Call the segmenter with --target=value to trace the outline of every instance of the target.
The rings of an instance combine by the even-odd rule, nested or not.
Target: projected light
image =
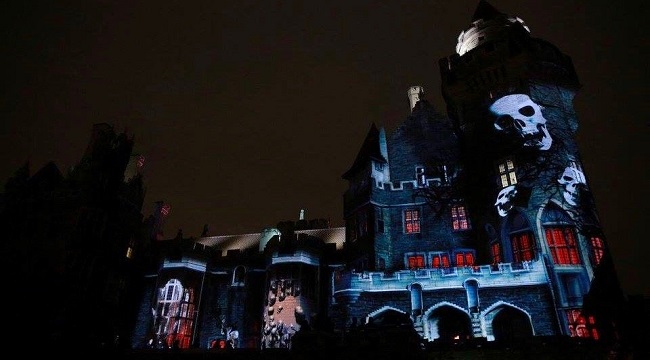
[[[494,128],[498,131],[517,138],[522,141],[524,146],[536,148],[540,150],[548,150],[552,144],[552,139],[547,129],[546,124],[547,120],[543,116],[540,106],[531,100],[529,96],[525,94],[513,94],[502,97],[496,101],[490,106],[490,110],[496,117],[494,124]]]
[[[494,204],[496,208],[498,213],[501,217],[505,217],[508,213],[514,206],[514,199],[517,194],[517,188],[513,185],[511,185],[502,189],[499,193],[496,200],[495,204]]]
[[[558,183],[564,186],[563,196],[566,202],[572,206],[576,206],[579,199],[579,187],[586,185],[586,180],[583,172],[575,167],[571,166],[567,166],[562,174],[558,180]]]

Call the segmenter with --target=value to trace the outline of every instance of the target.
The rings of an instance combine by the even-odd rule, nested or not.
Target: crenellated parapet
[[[417,283],[422,287],[422,291],[436,291],[442,289],[464,289],[465,282],[469,280],[475,280],[480,288],[501,287],[512,287],[544,284],[548,282],[547,274],[543,262],[543,260],[518,263],[501,263],[496,266],[486,265],[471,267],[454,267],[438,269],[403,270],[390,273],[386,272],[365,272],[359,273],[351,271],[335,274],[333,285],[333,293],[336,300],[344,302],[353,301],[363,292],[387,292],[394,291],[407,293],[410,285]]]

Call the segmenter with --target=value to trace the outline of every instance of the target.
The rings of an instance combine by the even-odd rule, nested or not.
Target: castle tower
[[[605,252],[604,237],[582,167],[575,138],[578,123],[572,101],[580,86],[571,59],[552,44],[534,37],[521,19],[500,12],[485,1],[480,1],[469,28],[460,33],[455,54],[440,60],[443,95],[447,105],[447,111],[463,144],[462,150],[467,182],[465,186],[471,220],[482,231],[477,234],[477,242],[491,258],[482,261],[519,263],[529,261],[542,261],[546,264],[554,294],[560,333],[573,336],[597,337],[594,318],[581,312],[592,283],[596,269],[602,263]]]

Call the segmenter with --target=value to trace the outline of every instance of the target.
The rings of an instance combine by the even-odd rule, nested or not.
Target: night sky
[[[343,193],[347,183],[340,177],[351,165],[372,122],[392,132],[409,114],[406,91],[410,85],[424,85],[427,99],[441,112],[446,111],[440,91],[438,60],[454,53],[458,34],[468,27],[478,1],[326,1],[18,1],[12,5],[4,4],[0,16],[0,40],[2,83],[0,98],[0,179],[2,183],[28,159],[33,173],[51,159],[64,172],[81,158],[94,123],[106,122],[135,136],[135,151],[147,157],[144,171],[147,194],[143,213],[149,216],[154,201],[162,200],[172,205],[164,235],[172,238],[181,227],[185,236],[199,236],[205,223],[211,235],[254,233],[285,220],[297,220],[300,209],[307,209],[307,218],[329,218],[333,226],[342,226]],[[546,1],[494,0],[489,2],[501,11],[522,18],[535,36],[552,42],[572,58],[583,87],[574,101],[580,123],[578,139],[588,184],[592,190],[623,288],[628,293],[650,295],[650,278],[641,272],[647,265],[650,238],[645,235],[648,222],[648,82],[648,2],[550,0]]]

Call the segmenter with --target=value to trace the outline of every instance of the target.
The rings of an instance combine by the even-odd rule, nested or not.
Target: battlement
[[[419,188],[417,180],[413,179],[414,180],[407,180],[392,182],[375,181],[375,187],[379,189],[390,191],[396,191],[411,190]],[[438,186],[442,183],[442,179],[438,177],[434,178],[426,178],[425,182],[427,187]]]
[[[511,287],[543,284],[547,283],[546,271],[542,260],[518,263],[499,263],[495,269],[492,265],[485,265],[470,267],[456,267],[436,269],[402,270],[390,273],[386,272],[367,272],[357,273],[352,271],[338,274],[334,280],[333,291],[335,297],[348,297],[353,293],[359,294],[363,292],[406,291],[408,286],[414,283],[420,284],[423,291],[428,291],[442,289],[463,289],[466,280],[476,280],[480,288],[495,287]]]

